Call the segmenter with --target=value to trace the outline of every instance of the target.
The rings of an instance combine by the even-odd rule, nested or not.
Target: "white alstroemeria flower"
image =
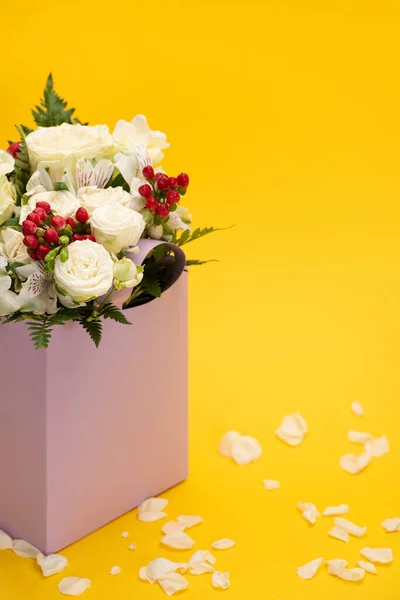
[[[99,189],[95,187],[89,187],[85,188],[81,188],[78,193],[78,197],[80,202],[80,205],[84,207],[91,216],[95,210],[101,207],[111,205],[120,205],[127,208],[132,208],[132,200],[130,194],[121,187],[111,187],[104,189]]]
[[[114,285],[117,290],[123,290],[123,289],[136,287],[142,280],[144,267],[135,265],[133,261],[126,257],[122,258],[124,259],[119,260],[114,263]]]
[[[42,128],[32,132],[26,137],[26,141],[32,170],[36,170],[39,163],[43,163],[48,166],[60,162],[74,173],[77,162],[86,159],[91,159],[108,156],[113,153],[113,138],[106,125],[87,126],[78,124],[73,125],[65,123],[59,126]]]
[[[90,220],[93,235],[95,236],[97,242],[101,244],[110,252],[117,254],[122,250],[125,250],[132,246],[136,246],[145,228],[145,222],[141,214],[128,208],[118,203],[114,203],[97,208],[92,214]]]
[[[0,254],[8,260],[9,264],[16,263],[26,264],[32,261],[23,242],[25,236],[20,232],[12,228],[8,227],[0,231]]]
[[[191,228],[186,217],[187,211],[189,210],[181,206],[178,206],[175,211],[170,213],[169,218],[167,222],[167,226],[173,231],[178,230],[190,230]]]
[[[57,296],[54,283],[53,275],[44,272],[43,263],[36,261],[32,262],[16,269],[19,276],[26,279],[22,286],[19,296],[20,302],[20,310],[23,312],[32,312],[38,314],[54,314],[58,311],[57,304]]]
[[[0,225],[12,217],[14,207],[15,207],[16,194],[15,189],[13,184],[9,182],[5,174],[0,174]]]
[[[19,296],[10,290],[11,285],[12,281],[6,270],[7,265],[8,265],[7,261],[4,257],[0,257],[0,316],[5,316],[11,314],[16,311],[20,308]]]
[[[117,122],[113,134],[114,141],[117,148],[124,152],[134,153],[137,146],[144,146],[148,153],[154,165],[158,165],[164,157],[163,150],[169,147],[165,134],[159,131],[155,131],[151,130],[144,115],[136,115],[131,122],[121,120]]]
[[[48,203],[53,211],[58,215],[65,218],[74,216],[80,205],[78,198],[70,192],[62,190],[64,191],[41,191],[33,193],[29,198],[28,203],[21,207],[20,217],[19,221],[21,225],[31,211],[35,210],[36,205],[40,200]]]
[[[0,151],[0,175],[6,175],[10,173],[14,170],[15,161],[12,155],[5,151],[1,150]]]

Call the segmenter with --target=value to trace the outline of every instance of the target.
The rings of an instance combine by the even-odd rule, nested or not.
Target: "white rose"
[[[1,241],[0,246],[0,254],[6,258],[10,264],[16,263],[26,264],[32,262],[26,247],[23,243],[24,237],[22,233],[11,228],[6,228],[1,231],[0,236]]]
[[[71,193],[67,191],[44,191],[42,192],[34,193],[29,199],[28,203],[21,207],[20,222],[21,223],[25,220],[28,214],[34,210],[38,202],[42,201],[48,203],[53,211],[58,215],[65,218],[72,216],[74,216],[80,205],[79,200]]]
[[[60,293],[69,296],[76,302],[86,302],[103,295],[107,293],[111,287],[113,282],[113,262],[109,254],[103,246],[88,240],[72,242],[68,247],[69,256],[67,261],[63,263],[58,256],[55,262],[54,278],[57,287]]]
[[[87,187],[85,188],[81,188],[78,193],[81,205],[87,210],[90,216],[94,211],[94,210],[103,206],[114,204],[118,204],[131,209],[132,200],[130,194],[124,191],[122,187],[110,187],[105,189],[101,189],[94,187]]]
[[[133,261],[125,257],[124,258],[114,263],[114,285],[116,289],[121,290],[128,288],[132,288],[138,285],[142,281],[143,277],[143,266],[136,266]]]
[[[14,168],[15,162],[13,156],[9,154],[9,153],[2,150],[0,150],[0,175],[5,175],[12,172]]]
[[[34,171],[40,162],[50,164],[55,161],[60,161],[67,167],[74,170],[77,160],[91,159],[111,152],[113,147],[113,139],[106,125],[86,126],[78,124],[74,125],[63,123],[62,125],[54,127],[41,128],[29,134],[26,138],[30,160],[31,170]]]
[[[154,165],[159,164],[164,156],[162,150],[169,147],[165,134],[159,131],[155,131],[151,130],[144,115],[137,115],[129,122],[122,120],[118,121],[113,132],[114,141],[118,149],[122,151],[135,152],[137,146],[141,146],[145,147]]]
[[[10,183],[5,175],[0,174],[0,225],[12,217],[13,211],[15,204],[16,194],[14,186]]]
[[[122,250],[136,245],[140,238],[145,228],[145,222],[142,216],[137,212],[125,207],[120,204],[112,204],[103,206],[95,210],[92,215],[90,221],[92,232],[95,237],[97,242],[101,244],[110,252],[117,254]]]

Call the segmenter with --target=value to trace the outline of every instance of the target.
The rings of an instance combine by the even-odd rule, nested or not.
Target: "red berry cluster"
[[[164,173],[159,173],[155,174],[152,166],[146,166],[142,172],[143,176],[148,182],[140,186],[138,190],[140,195],[146,199],[146,208],[154,212],[157,217],[164,218],[168,217],[171,211],[176,210],[178,203],[183,195],[185,195],[189,182],[189,176],[183,172],[177,177],[170,177]]]
[[[79,208],[76,212],[75,219],[71,217],[65,218],[53,214],[49,203],[41,201],[37,203],[36,208],[30,213],[22,224],[22,232],[24,236],[23,242],[28,249],[28,252],[32,259],[37,260],[45,260],[47,255],[53,250],[66,246],[73,241],[88,239],[95,242],[95,237],[91,234],[90,226],[87,222],[90,216],[85,208]]]

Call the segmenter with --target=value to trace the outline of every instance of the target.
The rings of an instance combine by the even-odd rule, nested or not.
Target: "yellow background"
[[[78,0],[60,2],[19,0],[1,5],[0,145],[14,136],[13,123],[29,123],[28,110],[39,99],[47,73],[52,69],[59,92],[68,99],[80,118],[113,126],[116,120],[144,112],[152,126],[167,132],[171,145],[165,165],[169,172],[187,171],[191,177],[189,203],[197,225],[237,225],[234,229],[216,234],[190,246],[190,257],[218,258],[221,262],[193,268],[190,278],[191,292],[190,332],[191,476],[187,482],[168,493],[170,516],[201,513],[206,523],[191,531],[199,549],[225,535],[237,541],[235,549],[218,553],[218,567],[231,573],[232,585],[226,597],[270,600],[329,599],[398,600],[400,596],[400,534],[386,534],[379,525],[384,518],[400,515],[400,382],[399,371],[400,307],[399,166],[400,110],[399,40],[400,6],[397,0],[261,1],[216,0],[203,2]],[[94,586],[82,597],[95,600],[151,599],[164,597],[161,589],[138,581],[138,568],[157,556],[186,558],[190,553],[169,552],[159,546],[160,524],[139,524],[133,512],[65,551],[72,565],[66,574],[90,577]],[[393,547],[395,561],[358,585],[331,578],[323,569],[312,582],[297,579],[295,567],[317,557],[359,559],[358,550],[365,545]],[[48,600],[61,597],[55,587],[60,577],[44,580],[32,564],[4,551],[0,557],[0,598]],[[345,502],[351,506],[350,519],[369,528],[365,539],[344,544],[325,535],[332,519],[322,519],[310,529],[296,511],[297,501],[311,501],[320,506]],[[352,449],[346,435],[350,428],[388,434],[392,451],[356,478],[339,469],[338,458]],[[240,468],[215,452],[221,435],[231,427],[256,436],[263,446],[263,456],[256,464]],[[274,431],[283,416],[299,409],[309,423],[310,434],[301,446],[292,450],[275,439]],[[195,600],[217,597],[208,576],[192,578],[184,597]],[[119,533],[128,529],[139,548],[130,554]],[[362,421],[350,413],[350,403],[358,398],[366,409]],[[261,480],[277,477],[282,489],[266,493]],[[107,575],[113,563],[124,569],[117,578]],[[180,374],[178,364],[169,384]]]

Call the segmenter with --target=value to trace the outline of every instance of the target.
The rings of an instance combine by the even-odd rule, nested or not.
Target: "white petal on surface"
[[[189,563],[189,572],[193,575],[199,575],[207,573],[214,572],[214,568],[212,565],[205,561],[198,561],[196,562],[194,561]]]
[[[222,589],[224,590],[229,588],[230,584],[230,581],[229,574],[226,572],[215,571],[212,576],[212,584],[215,588]]]
[[[211,547],[218,550],[224,550],[232,548],[235,544],[236,543],[232,540],[228,538],[224,538],[211,543]]]
[[[231,448],[232,457],[238,465],[246,465],[257,460],[262,455],[262,449],[258,441],[254,438],[250,436],[246,435],[242,435],[233,441]]]
[[[117,565],[116,565],[112,567],[109,573],[112,575],[115,575],[120,574],[122,568]]]
[[[360,402],[358,401],[353,401],[351,407],[352,412],[356,415],[358,416],[362,416],[364,415],[364,411],[362,406]]]
[[[387,532],[391,533],[400,531],[400,517],[394,517],[396,518],[391,518],[384,520],[381,524],[381,525]],[[1,548],[1,539],[0,541],[0,550]]]
[[[61,572],[68,566],[68,562],[67,558],[59,554],[51,554],[46,556],[41,553],[37,555],[37,563],[41,568],[43,576],[48,577],[56,574]]]
[[[358,566],[363,569],[367,572],[371,574],[377,574],[378,572],[375,566],[375,565],[370,562],[360,560],[356,562]]]
[[[165,535],[161,540],[161,543],[169,547],[180,550],[191,549],[195,544],[194,540],[190,536],[183,532],[176,532]]]
[[[184,525],[185,526],[183,527],[190,528],[199,524],[203,523],[204,519],[201,517],[197,515],[182,515],[177,517],[177,522]]]
[[[137,546],[136,543],[133,542],[133,544],[132,542],[129,546],[128,544],[128,549],[132,551],[136,550]]]
[[[328,568],[328,572],[331,574],[336,574],[336,572],[344,568],[348,565],[348,561],[344,559],[332,559],[326,561],[326,564]]]
[[[280,482],[277,480],[271,480],[265,479],[267,480],[263,480],[264,486],[266,490],[272,490],[280,488]]]
[[[188,565],[185,563],[179,563],[163,558],[157,558],[150,562],[147,567],[141,568],[139,572],[139,577],[144,580],[148,581],[149,583],[153,583],[159,579],[167,576],[168,574],[176,572],[178,570],[186,570]]]
[[[170,573],[163,578],[157,580],[159,584],[168,596],[171,596],[177,592],[181,591],[188,588],[189,582],[181,574],[177,573]]]
[[[13,545],[13,541],[11,537],[5,532],[2,530],[0,530],[0,550],[3,550],[12,549]]]
[[[231,451],[233,442],[240,437],[240,433],[236,431],[228,431],[223,437],[220,442],[218,450],[220,454],[228,458],[232,458],[232,453]]]
[[[165,534],[175,533],[178,532],[182,532],[184,531],[186,527],[183,523],[179,523],[178,521],[169,521],[162,525],[162,532]]]
[[[318,517],[320,517],[320,514],[316,507],[313,503],[308,503],[310,502],[304,503],[300,502],[299,504],[298,502],[298,508],[301,512],[304,519],[313,525],[316,523]]]
[[[349,521],[340,517],[336,517],[334,520],[334,525],[337,527],[342,529],[346,531],[351,535],[360,538],[366,533],[368,527],[360,527]]]
[[[374,548],[366,547],[360,550],[361,555],[369,561],[373,563],[387,564],[393,561],[393,557],[391,548]]]
[[[300,567],[297,567],[297,574],[300,578],[305,579],[311,579],[315,576],[321,565],[324,559],[322,558],[318,558]]]
[[[299,413],[295,413],[292,415],[286,416],[284,417],[280,426],[275,432],[278,438],[279,438],[286,443],[292,446],[296,446],[300,444],[303,440],[308,430],[306,421],[303,418]]]
[[[329,506],[325,508],[322,514],[324,516],[336,516],[345,514],[349,512],[349,506],[345,504],[340,504],[342,505],[334,506]]]
[[[161,498],[155,498],[151,497],[151,498],[146,499],[143,503],[139,505],[138,510],[140,512],[159,512],[163,511],[168,504],[168,500]]]
[[[12,549],[14,553],[23,558],[32,558],[36,559],[38,554],[41,554],[39,550],[28,542],[24,540],[14,540]]]
[[[70,577],[62,579],[58,586],[60,592],[65,595],[73,596],[77,596],[83,593],[91,587],[91,582],[88,578]]]
[[[197,550],[192,556],[189,561],[189,565],[194,563],[201,562],[207,562],[213,565],[216,563],[216,559],[210,551],[206,550]]]
[[[387,438],[384,434],[383,436],[371,440],[366,442],[365,447],[366,452],[370,453],[374,457],[380,457],[389,452],[390,450],[389,443]]]
[[[167,517],[167,513],[161,511],[157,511],[151,512],[140,511],[137,516],[138,520],[142,521],[143,522],[154,522],[163,519]]]
[[[352,443],[364,445],[367,441],[371,441],[373,438],[372,434],[366,432],[362,432],[351,430],[350,430],[348,434],[348,438]]]
[[[361,568],[357,567],[357,568],[348,569],[348,568],[339,569],[338,571],[332,574],[346,581],[355,582],[359,581],[363,579],[365,575],[365,570]]]
[[[129,536],[129,532],[125,531],[121,533],[121,537],[126,538],[130,537]]]
[[[347,542],[349,541],[349,533],[345,530],[339,527],[334,526],[328,532],[329,536],[342,541]]]
[[[359,455],[351,454],[347,454],[341,457],[339,462],[342,469],[351,474],[357,474],[363,471],[371,462],[373,458],[372,454],[369,452],[364,452]]]

